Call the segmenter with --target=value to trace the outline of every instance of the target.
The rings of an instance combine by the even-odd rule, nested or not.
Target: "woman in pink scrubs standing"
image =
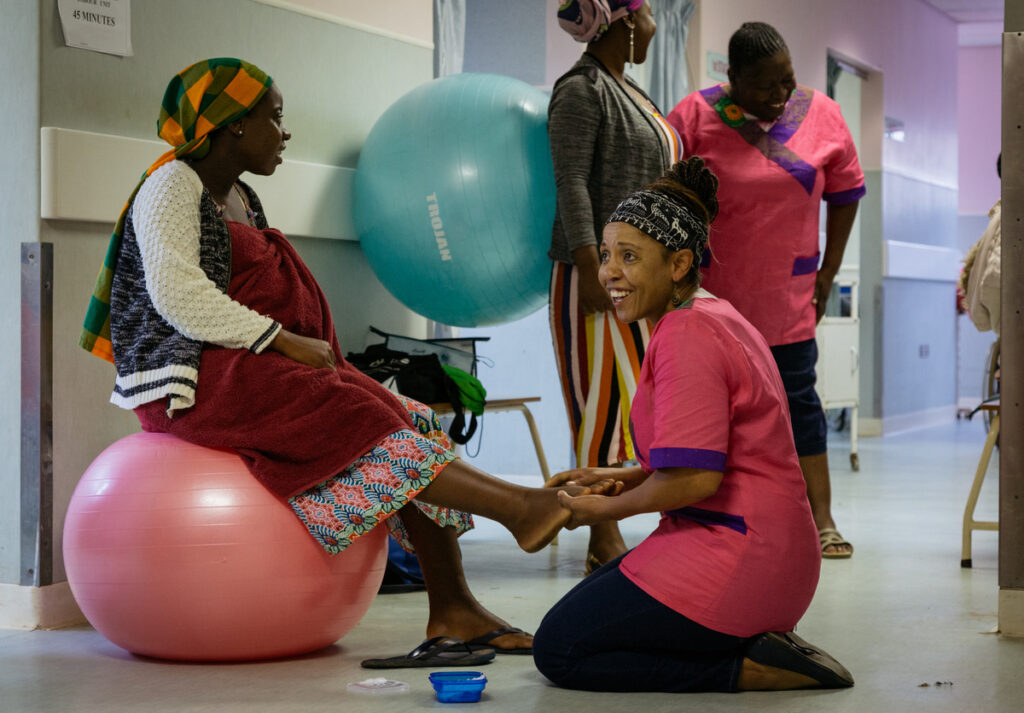
[[[682,137],[686,155],[700,155],[719,178],[720,214],[710,234],[710,253],[703,262],[704,286],[718,297],[728,300],[768,340],[787,392],[796,446],[824,558],[850,558],[854,548],[838,533],[832,514],[824,411],[814,388],[817,356],[815,333],[841,262],[860,199],[865,194],[864,179],[851,135],[834,100],[796,82],[786,43],[775,29],[764,23],[746,23],[729,39],[729,82],[688,95],[667,117]],[[819,256],[819,215],[823,199],[827,205],[825,254]]]
[[[817,536],[792,438],[784,388],[764,337],[727,302],[700,288],[699,262],[708,239],[708,225],[718,211],[715,177],[698,156],[676,164],[664,177],[620,203],[602,232],[599,277],[623,323],[647,319],[654,327],[631,411],[638,468],[583,468],[556,475],[553,484],[585,484],[611,478],[619,481],[614,495],[559,495],[562,504],[573,512],[570,527],[618,519],[641,513],[662,512],[659,527],[640,544],[581,582],[547,613],[534,639],[534,659],[541,672],[560,686],[586,690],[637,691],[726,691],[851,686],[853,677],[839,663],[792,632],[813,597],[821,567]]]

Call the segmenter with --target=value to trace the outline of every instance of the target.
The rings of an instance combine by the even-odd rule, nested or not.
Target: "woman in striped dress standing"
[[[550,321],[557,363],[572,434],[576,467],[604,467],[634,459],[628,412],[651,328],[645,322],[625,324],[617,320],[610,300],[598,281],[598,245],[602,226],[621,199],[655,179],[679,158],[682,148],[678,136],[649,97],[624,72],[626,63],[642,64],[657,26],[645,0],[568,0],[558,8],[558,22],[576,41],[588,43],[582,58],[554,85],[548,112],[548,128],[557,189],[557,206],[549,255],[554,260],[550,293]],[[587,573],[627,551],[615,521],[592,526],[586,562]]]

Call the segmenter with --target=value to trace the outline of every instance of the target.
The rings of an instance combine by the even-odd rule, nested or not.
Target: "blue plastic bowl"
[[[479,701],[487,682],[486,677],[481,673],[473,671],[450,671],[448,672],[436,672],[429,674],[429,678],[435,690],[438,701],[447,703],[474,702]]]

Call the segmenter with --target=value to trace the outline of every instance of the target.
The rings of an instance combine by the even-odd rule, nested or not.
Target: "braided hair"
[[[789,49],[784,40],[777,30],[769,24],[761,22],[746,22],[731,36],[728,47],[728,60],[730,68],[733,72],[738,72],[762,59],[773,56],[781,52],[789,53]]]
[[[688,159],[677,162],[658,179],[645,188],[656,192],[688,209],[708,225],[717,217],[719,208],[717,193],[719,182],[718,178],[705,164],[704,160],[699,156],[693,156]],[[695,251],[695,262],[684,279],[684,283],[695,288],[699,286],[701,277],[698,263],[703,249]]]

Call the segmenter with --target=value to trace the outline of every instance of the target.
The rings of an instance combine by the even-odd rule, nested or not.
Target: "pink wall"
[[[959,192],[958,213],[963,214],[985,214],[999,195],[1000,185],[995,169],[995,162],[1000,150],[1000,137],[1001,77],[1002,69],[1001,46],[986,47],[964,47],[959,50],[958,93],[959,159]]]
[[[726,55],[729,36],[745,21],[760,20],[774,25],[788,42],[799,82],[824,91],[827,53],[830,48],[861,65],[882,72],[884,114],[903,120],[908,136],[904,143],[885,141],[881,167],[911,177],[955,188],[957,179],[956,133],[957,127],[955,83],[957,72],[957,31],[955,22],[921,0],[772,0],[699,0],[699,31],[702,64],[698,80],[701,87],[711,84],[703,64],[708,50]]]

